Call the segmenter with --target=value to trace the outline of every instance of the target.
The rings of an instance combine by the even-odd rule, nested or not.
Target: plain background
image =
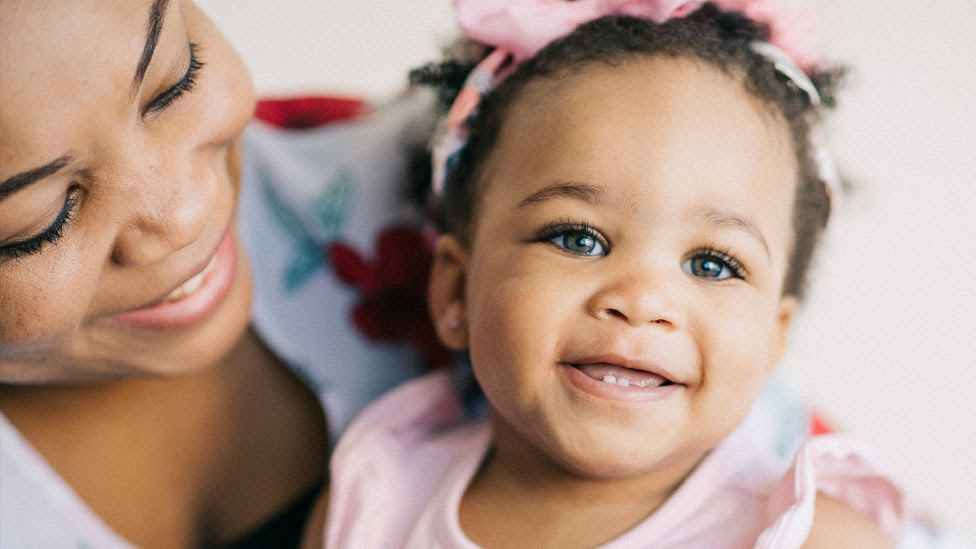
[[[785,366],[797,387],[840,427],[876,445],[902,474],[912,494],[938,517],[976,537],[976,252],[976,137],[976,40],[973,33],[976,3],[969,0],[939,0],[919,4],[876,0],[807,0],[806,5],[817,18],[830,57],[854,68],[827,133],[840,168],[857,183],[857,192],[847,198],[818,261],[809,298],[795,331]],[[199,0],[202,7],[228,35],[250,67],[259,93],[265,96],[308,92],[358,95],[381,101],[402,89],[406,70],[437,57],[439,47],[452,37],[453,21],[448,0],[391,1]]]

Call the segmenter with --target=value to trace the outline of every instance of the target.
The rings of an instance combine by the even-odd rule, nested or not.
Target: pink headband
[[[649,20],[661,24],[671,19],[684,17],[698,10],[706,1],[700,0],[455,0],[457,19],[462,34],[470,39],[508,51],[518,63],[530,58],[549,43],[568,34],[581,25],[604,16],[617,15]],[[803,17],[787,11],[785,2],[773,0],[712,0],[713,4],[725,11],[742,13],[752,20],[769,26],[771,30],[770,42],[787,53],[794,62],[808,72],[818,61],[806,39],[811,34],[802,28]]]
[[[432,142],[433,192],[438,198],[442,194],[450,158],[465,145],[468,137],[466,123],[484,96],[508,74],[514,66],[533,56],[550,43],[570,33],[581,25],[604,16],[613,15],[629,16],[663,23],[671,19],[684,17],[698,10],[705,2],[698,0],[455,0],[456,16],[463,36],[497,48],[477,65],[468,77]],[[816,64],[817,59],[809,45],[808,33],[800,29],[801,18],[782,9],[784,3],[773,0],[711,0],[721,10],[741,12],[754,21],[768,25],[771,31],[770,42],[755,42],[752,49],[773,63],[777,70],[807,94],[812,104],[820,105],[820,96],[807,74]],[[828,154],[816,143],[815,157],[831,198],[838,194],[839,183]],[[506,64],[510,57],[514,63]]]

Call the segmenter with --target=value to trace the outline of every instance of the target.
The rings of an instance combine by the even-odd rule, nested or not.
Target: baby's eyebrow
[[[603,204],[607,202],[607,198],[605,190],[600,187],[583,183],[561,181],[546,186],[530,195],[521,201],[518,206],[520,208],[538,204],[550,200],[558,198],[569,198],[599,205]]]
[[[725,210],[713,208],[703,208],[695,212],[695,216],[700,218],[710,225],[717,227],[725,227],[740,230],[752,236],[759,241],[769,258],[770,254],[770,249],[767,242],[762,233],[754,223],[736,213]]]

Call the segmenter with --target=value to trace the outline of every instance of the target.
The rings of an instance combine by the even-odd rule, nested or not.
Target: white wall
[[[879,446],[905,477],[913,493],[939,517],[976,536],[976,310],[976,138],[976,40],[972,31],[976,4],[968,0],[942,0],[921,4],[868,0],[836,1],[808,0],[823,21],[831,55],[856,69],[829,131],[839,164],[859,185],[856,194],[848,198],[820,262],[805,312],[800,320],[786,365],[799,388],[840,426]],[[251,68],[259,92],[266,94],[293,92],[341,92],[382,98],[401,88],[406,69],[437,57],[437,46],[453,34],[449,0],[380,1],[200,0],[200,4],[229,36]]]

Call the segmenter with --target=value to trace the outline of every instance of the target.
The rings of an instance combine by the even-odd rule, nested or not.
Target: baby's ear
[[[445,235],[438,238],[435,246],[433,262],[428,289],[428,306],[436,331],[441,342],[449,348],[456,351],[465,350],[468,344],[467,337],[466,309],[464,300],[467,263],[467,253],[465,247],[453,235]]]
[[[785,295],[781,297],[777,313],[777,324],[773,343],[772,341],[770,368],[773,369],[778,365],[786,349],[790,334],[792,322],[799,305],[797,298],[789,295]]]

